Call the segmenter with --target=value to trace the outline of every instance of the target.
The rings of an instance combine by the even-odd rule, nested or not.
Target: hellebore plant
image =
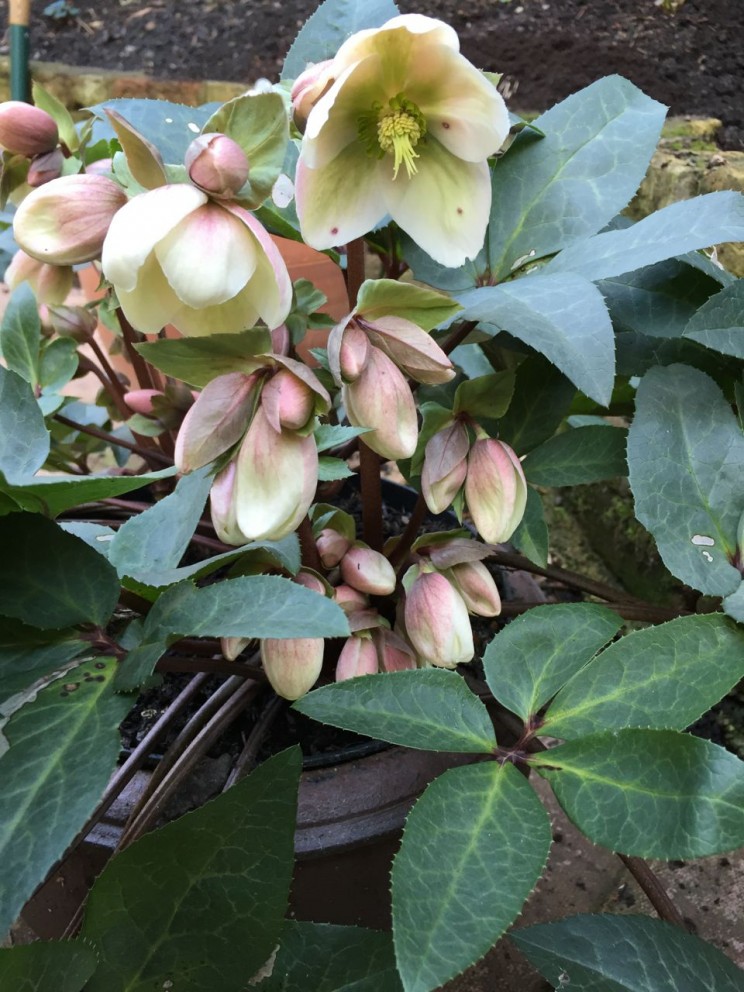
[[[665,109],[619,76],[596,82],[530,122],[508,113],[494,77],[465,60],[450,26],[392,5],[325,0],[292,45],[279,83],[264,82],[223,105],[194,108],[158,101],[112,101],[73,116],[37,85],[33,105],[0,105],[1,200],[11,206],[16,250],[4,276],[12,292],[0,333],[0,743],[0,931],[8,932],[39,884],[76,851],[151,754],[167,751],[121,832],[116,855],[52,940],[0,950],[0,987],[48,992],[352,990],[433,992],[485,954],[515,921],[543,872],[551,844],[551,820],[532,783],[545,778],[564,813],[595,843],[619,855],[662,919],[589,915],[511,931],[510,938],[557,989],[742,992],[742,972],[717,949],[693,936],[646,859],[690,859],[744,845],[744,761],[687,729],[744,678],[744,282],[722,268],[712,247],[744,238],[744,196],[722,191],[675,204],[636,222],[625,216],[659,137]],[[411,808],[390,878],[393,934],[287,920],[298,787],[310,788],[296,745],[253,767],[302,716],[392,745],[401,764],[417,750],[458,754]],[[622,495],[623,531],[646,532],[649,583],[623,587],[561,568],[553,559],[547,521],[556,495],[610,480]],[[256,714],[219,798],[143,837],[196,762],[250,704]],[[174,671],[191,678],[118,768],[120,725],[140,692]],[[298,242],[337,294],[331,301],[291,261]],[[99,282],[98,299],[82,306],[67,294],[81,265]]]

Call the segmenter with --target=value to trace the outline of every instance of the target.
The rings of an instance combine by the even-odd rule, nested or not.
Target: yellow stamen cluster
[[[392,153],[394,157],[394,165],[393,178],[396,178],[401,164],[405,164],[409,179],[417,170],[414,160],[420,156],[413,150],[423,135],[419,117],[404,110],[390,110],[379,119],[377,127],[378,141],[380,148],[386,153]]]

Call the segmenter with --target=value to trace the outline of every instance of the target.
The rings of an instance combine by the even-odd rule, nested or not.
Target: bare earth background
[[[744,0],[687,0],[673,16],[649,0],[400,0],[401,11],[426,13],[448,21],[459,33],[464,53],[480,68],[505,73],[513,110],[542,110],[601,76],[615,71],[629,78],[650,95],[671,107],[671,113],[716,117],[724,122],[718,139],[724,149],[744,149]],[[32,3],[31,58],[82,66],[143,72],[172,79],[205,78],[252,82],[258,75],[276,79],[286,51],[301,24],[316,6],[315,0],[75,0],[61,0],[60,6],[75,7],[78,13],[59,20],[43,13],[51,0],[36,0]],[[0,18],[7,20],[7,2],[0,0]]]

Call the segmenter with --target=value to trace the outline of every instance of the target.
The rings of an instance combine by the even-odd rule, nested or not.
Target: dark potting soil
[[[400,11],[429,14],[450,23],[458,32],[464,54],[480,68],[505,73],[505,89],[511,109],[541,111],[605,74],[620,73],[671,109],[671,113],[720,118],[724,123],[719,137],[722,148],[744,148],[744,3],[740,0],[676,0],[677,13],[668,13],[656,0],[573,0],[399,0]],[[286,52],[299,27],[317,5],[313,0],[116,0],[40,0],[32,5],[31,58],[82,66],[140,72],[172,79],[221,79],[251,82],[261,75],[276,80]],[[7,15],[7,0],[0,1],[0,17]]]

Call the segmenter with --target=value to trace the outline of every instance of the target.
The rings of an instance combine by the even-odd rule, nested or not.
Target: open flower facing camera
[[[588,916],[512,931],[512,938],[555,987],[742,992],[741,973],[721,952],[689,935],[645,859],[688,860],[744,846],[744,760],[687,730],[744,676],[744,350],[741,344],[744,281],[720,267],[713,245],[744,239],[744,196],[723,190],[671,205],[635,223],[625,216],[659,138],[665,109],[618,75],[595,82],[530,122],[508,112],[491,73],[464,58],[452,27],[423,14],[400,14],[390,1],[326,0],[297,36],[279,82],[263,81],[218,107],[119,99],[73,114],[37,85],[33,105],[0,104],[1,201],[13,215],[16,250],[4,276],[11,294],[0,334],[0,775],[0,937],[52,869],[55,896],[80,890],[57,881],[101,819],[127,808],[127,822],[95,833],[118,850],[89,895],[49,936],[72,939],[0,949],[0,987],[48,992],[353,990],[434,992],[482,957],[513,923],[545,867],[554,832],[535,778],[546,779],[565,813],[597,847],[620,854],[662,918]],[[549,529],[576,497],[608,546],[616,536],[642,548],[643,574],[621,584],[561,567]],[[224,771],[209,803],[151,833],[194,768]],[[291,919],[287,919],[293,852],[308,862],[293,881]],[[342,925],[393,920],[391,934]],[[69,297],[77,272],[95,298]],[[29,905],[24,932],[48,916]],[[120,769],[120,725],[130,737]],[[384,905],[361,905],[372,890]]]

